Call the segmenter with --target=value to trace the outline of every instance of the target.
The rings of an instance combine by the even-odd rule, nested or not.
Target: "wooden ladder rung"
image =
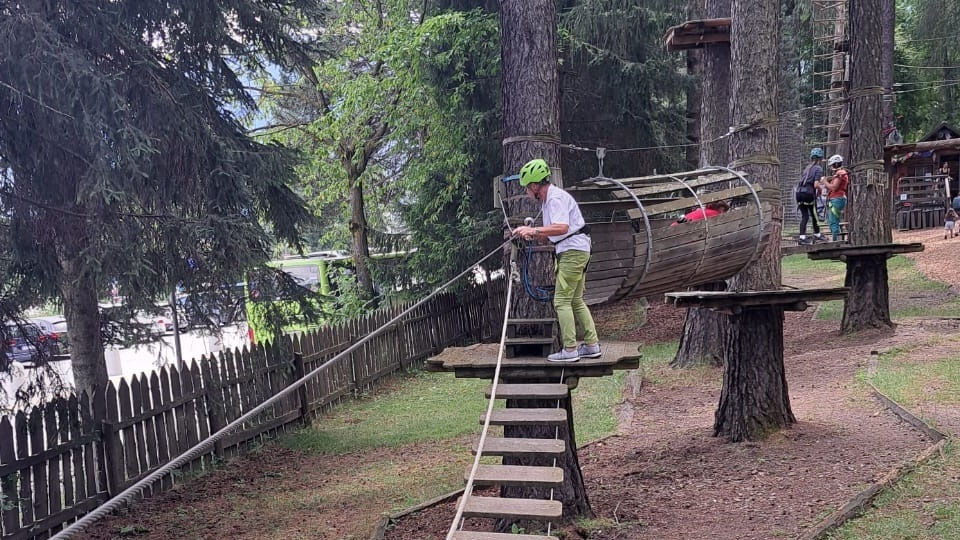
[[[567,419],[566,410],[557,408],[510,408],[506,409],[493,409],[490,419],[492,425],[512,426],[543,425],[562,425],[566,423]],[[486,419],[486,414],[480,415],[480,424],[484,423]]]
[[[567,397],[568,393],[568,386],[565,384],[553,383],[537,383],[533,384],[499,384],[497,387],[497,393],[496,397],[499,399],[562,399]],[[491,395],[492,386],[486,389],[486,396],[488,399]]]
[[[554,336],[540,336],[532,337],[528,336],[526,337],[509,337],[505,338],[504,343],[508,345],[534,345],[543,344],[550,345],[554,343]]]
[[[499,456],[560,455],[565,452],[565,444],[564,440],[553,439],[515,438],[495,437],[485,439],[482,454],[486,456]],[[476,454],[477,450],[475,446],[471,453]]]
[[[564,476],[562,467],[512,465],[479,465],[474,476],[474,484],[480,486],[511,486],[534,487],[554,487],[562,484]],[[465,482],[469,477],[470,471],[469,468],[464,475]]]
[[[547,536],[524,534],[466,531],[457,531],[450,537],[454,540],[559,540],[557,536]]]
[[[465,504],[463,513],[464,517],[516,519],[532,519],[546,521],[556,521],[562,517],[562,502],[553,500],[470,496]]]

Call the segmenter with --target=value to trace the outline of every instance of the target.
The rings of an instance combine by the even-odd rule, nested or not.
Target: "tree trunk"
[[[895,326],[891,319],[888,301],[866,302],[859,301],[859,297],[863,297],[887,300],[889,296],[888,272],[885,254],[868,257],[859,257],[848,259],[845,281],[845,287],[849,287],[851,291],[846,300],[840,329],[844,333],[856,332],[869,328],[890,328]]]
[[[503,102],[503,130],[504,176],[515,175],[526,161],[536,158],[543,158],[553,170],[550,182],[562,187],[559,156],[559,89],[557,63],[557,17],[553,0],[527,0],[522,2],[502,2],[501,7]],[[516,181],[507,184],[507,206],[513,227],[523,224],[523,217],[537,217],[540,212],[540,203],[527,197]],[[554,316],[551,302],[539,302],[522,293],[516,295],[511,309],[514,318],[541,318]],[[552,252],[548,251],[534,252],[529,270],[530,278],[535,286],[551,285],[554,281]]]
[[[783,360],[783,311],[779,308],[749,308],[737,315],[731,315],[725,346],[729,358],[741,360],[729,362],[725,370],[720,405],[716,411],[714,431],[715,436],[722,436],[733,442],[758,440],[796,421],[791,409]]]
[[[84,390],[92,397],[97,390],[102,391],[108,382],[100,324],[100,317],[97,294],[98,288],[93,274],[85,270],[85,266],[78,253],[68,256],[63,256],[63,250],[57,250],[61,252],[60,263],[62,269],[60,287],[65,319],[70,332],[70,354],[72,370],[78,396]]]
[[[881,10],[877,0],[851,0],[850,7],[852,44],[851,49],[851,150],[850,185],[848,189],[848,213],[850,217],[850,240],[853,245],[887,244],[893,242],[889,217],[890,191],[883,165],[882,120],[882,96],[880,92]],[[852,290],[845,301],[842,328],[843,332],[855,332],[867,328],[892,326],[889,311],[889,294],[885,258],[881,256],[858,260],[848,259],[847,281]],[[871,263],[883,268],[868,268]]]
[[[728,131],[730,125],[730,46],[725,42],[705,46],[701,54],[700,153],[700,166],[727,165],[730,160],[728,138],[719,138]],[[726,315],[704,308],[689,308],[686,314],[678,350],[671,363],[671,367],[690,367],[702,365],[721,365],[723,358],[723,340]],[[730,13],[730,0],[707,0],[704,13],[705,18],[729,17]],[[700,287],[705,290],[723,290],[726,285],[721,283]]]
[[[370,256],[367,233],[367,222],[365,216],[365,210],[362,186],[359,180],[351,177],[349,194],[351,213],[349,226],[352,242],[352,256],[358,282],[362,292],[367,300],[375,298],[376,294],[369,265]]]
[[[895,103],[893,91],[894,75],[895,31],[896,17],[895,0],[881,0],[881,82],[884,92],[882,122],[883,127],[890,125],[894,120],[894,107]]]
[[[559,171],[559,92],[557,62],[557,21],[555,3],[551,0],[526,0],[501,3],[501,11],[504,136],[504,176],[515,174],[529,159],[542,158],[553,168],[551,183],[563,187]],[[519,426],[505,429],[507,436],[526,437],[560,437],[567,443],[567,453],[556,462],[565,471],[563,484],[558,490],[563,504],[565,520],[592,516],[577,457],[573,428],[573,412],[568,399],[563,403],[568,412],[568,428],[557,433],[552,429],[545,430]],[[529,199],[517,182],[509,182],[507,205],[512,226],[522,224],[523,218],[537,216],[540,212],[540,202]],[[511,309],[511,318],[539,318],[555,316],[551,303],[538,301],[518,293]],[[553,259],[549,250],[535,253],[528,272],[537,285],[553,283]],[[502,487],[501,496],[523,498],[543,496],[542,490],[519,487]],[[517,458],[503,458],[503,464],[518,464]],[[500,523],[501,530],[510,524]],[[556,406],[555,400],[548,406]]]
[[[777,156],[777,120],[779,53],[779,2],[775,0],[734,0],[732,8],[731,46],[732,100],[731,109],[732,125],[741,127],[730,136],[735,168],[743,169],[749,178],[761,185],[765,212],[770,214],[765,231],[769,240],[753,265],[730,280],[729,284],[732,291],[781,289],[780,250],[779,240],[782,230],[782,211]],[[724,347],[725,368],[724,387],[716,417],[715,434],[735,441],[756,439],[795,421],[789,409],[783,361],[782,310],[753,308],[729,319]]]

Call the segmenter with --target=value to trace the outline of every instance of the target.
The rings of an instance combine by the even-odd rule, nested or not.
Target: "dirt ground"
[[[717,368],[684,379],[682,384],[644,384],[645,378],[634,377],[624,397],[618,434],[581,448],[579,456],[595,521],[564,526],[565,539],[684,539],[693,538],[744,539],[797,538],[869,485],[935,442],[891,413],[855,380],[858,371],[869,367],[876,354],[899,346],[918,358],[935,358],[957,350],[957,321],[932,318],[902,320],[894,330],[866,332],[855,336],[839,336],[837,321],[814,321],[815,308],[802,313],[787,313],[785,324],[785,362],[792,408],[798,423],[763,442],[732,444],[712,436],[713,413],[719,400],[721,373]],[[356,474],[367,460],[390,452],[377,450],[343,456],[315,456],[272,447],[268,451],[232,462],[225,470],[139,504],[130,516],[109,517],[86,537],[96,540],[119,539],[119,528],[135,522],[140,530],[129,530],[124,537],[159,539],[324,539],[367,538],[346,533],[348,523],[371,519],[369,508],[306,499],[301,508],[263,507],[248,510],[237,502],[244,498],[293,491],[308,493],[311,487],[336,482],[339,475]],[[926,251],[911,256],[925,275],[952,284],[952,295],[960,290],[960,239],[942,241],[942,231],[930,230],[896,235],[897,242],[925,242]],[[456,509],[450,501],[401,517],[386,531],[387,540],[423,540],[443,538]],[[619,339],[649,343],[678,339],[684,312],[656,301],[647,311],[645,325]],[[394,456],[408,474],[423,474],[450,457],[436,444],[408,446]],[[947,434],[960,434],[960,408],[928,405],[921,412]],[[901,294],[891,290],[891,306],[928,305],[944,301],[943,292]],[[598,309],[598,319],[631,318],[632,307]]]

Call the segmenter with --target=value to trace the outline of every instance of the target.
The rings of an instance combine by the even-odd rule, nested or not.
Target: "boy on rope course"
[[[827,165],[831,168],[832,176],[822,178],[820,184],[828,189],[827,202],[827,215],[833,242],[838,241],[841,233],[841,223],[847,200],[846,194],[849,181],[849,174],[843,167],[843,158],[838,154],[830,157]]]
[[[585,271],[590,258],[591,241],[588,228],[576,202],[569,193],[549,183],[550,170],[544,159],[535,159],[522,166],[519,175],[519,182],[529,196],[541,203],[543,226],[539,227],[524,225],[514,230],[515,234],[523,239],[533,241],[547,239],[554,245],[556,256],[556,281],[553,301],[559,323],[563,346],[560,351],[549,355],[547,360],[555,362],[574,362],[582,358],[597,358],[602,355],[598,337],[592,316],[584,300]],[[576,327],[582,328],[584,342],[578,346],[576,335]]]

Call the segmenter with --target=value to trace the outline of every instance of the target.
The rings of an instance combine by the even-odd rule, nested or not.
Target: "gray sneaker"
[[[602,356],[601,348],[599,343],[593,345],[581,344],[578,349],[579,356],[582,358],[598,358]]]
[[[547,359],[552,362],[575,362],[579,360],[580,356],[578,350],[570,351],[562,348],[559,352],[555,353],[549,355]]]

